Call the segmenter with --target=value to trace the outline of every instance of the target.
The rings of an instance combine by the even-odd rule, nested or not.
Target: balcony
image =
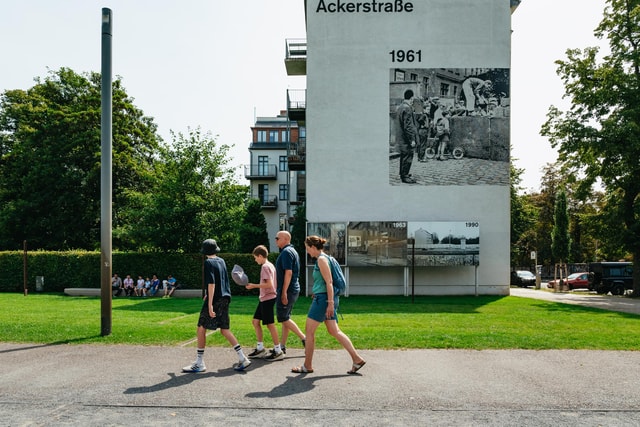
[[[278,169],[277,165],[254,164],[250,165],[244,165],[244,174],[246,179],[251,180],[256,180],[260,179],[265,180],[273,180],[277,179],[278,175]]]
[[[287,112],[289,120],[298,122],[298,126],[304,126],[304,122],[306,121],[306,89],[287,89]]]
[[[253,197],[256,199],[260,200],[262,209],[277,209],[278,205],[278,200],[277,196],[272,196],[270,197]]]
[[[285,39],[285,66],[287,71],[287,75],[292,76],[302,76],[306,75],[307,44],[306,39]]]
[[[303,137],[300,142],[294,143],[290,143],[288,153],[287,152],[288,160],[288,164],[289,170],[305,170],[306,156],[306,141]]]

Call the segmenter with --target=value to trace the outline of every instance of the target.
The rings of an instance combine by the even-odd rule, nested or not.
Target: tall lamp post
[[[111,286],[112,258],[112,13],[110,9],[102,8],[101,70],[101,336],[107,336],[111,334],[112,320],[112,290]]]

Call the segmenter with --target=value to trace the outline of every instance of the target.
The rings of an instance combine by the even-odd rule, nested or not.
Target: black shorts
[[[299,295],[299,291],[294,292],[287,292],[287,296],[288,304],[283,306],[280,294],[277,298],[276,304],[276,308],[277,320],[281,323],[286,321],[290,319],[293,308],[297,300]]]
[[[229,316],[229,308],[230,302],[229,298],[219,298],[214,300],[213,306],[213,310],[216,314],[216,317],[212,318],[209,314],[208,303],[208,298],[205,297],[198,321],[198,327],[202,326],[206,329],[212,330],[221,329],[229,329],[230,325]]]
[[[264,301],[260,301],[258,305],[254,314],[253,318],[262,321],[262,325],[267,325],[275,323],[274,312],[274,306],[277,298],[275,298],[268,300]]]

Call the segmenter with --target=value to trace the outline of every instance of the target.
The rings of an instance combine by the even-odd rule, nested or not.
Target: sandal
[[[313,373],[313,369],[308,369],[303,365],[295,367],[291,369],[291,372],[295,373],[304,374],[309,373]]]
[[[349,374],[356,374],[358,370],[362,368],[366,363],[366,361],[362,360],[361,362],[357,363],[353,363],[352,368],[352,369],[346,372]]]

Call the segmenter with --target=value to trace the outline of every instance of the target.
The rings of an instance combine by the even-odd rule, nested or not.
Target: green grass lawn
[[[492,296],[416,297],[412,304],[411,298],[396,296],[352,296],[341,299],[339,324],[359,349],[417,349],[436,348],[459,349],[563,349],[640,350],[640,316],[525,298]],[[59,294],[18,294],[0,293],[0,341],[20,343],[73,343],[163,345],[193,345],[198,314],[201,306],[201,299],[115,298],[112,302],[112,334],[101,337],[101,300],[94,297],[72,297]],[[249,348],[255,346],[255,334],[251,322],[258,297],[233,297],[231,308],[231,329],[243,346]],[[293,318],[303,330],[310,299],[302,296],[297,303]],[[332,349],[341,348],[322,326],[317,335],[317,348]],[[208,346],[227,346],[226,340],[217,333],[208,338]],[[291,333],[287,347],[301,347],[299,340]],[[271,345],[269,334],[265,327],[266,345]]]

